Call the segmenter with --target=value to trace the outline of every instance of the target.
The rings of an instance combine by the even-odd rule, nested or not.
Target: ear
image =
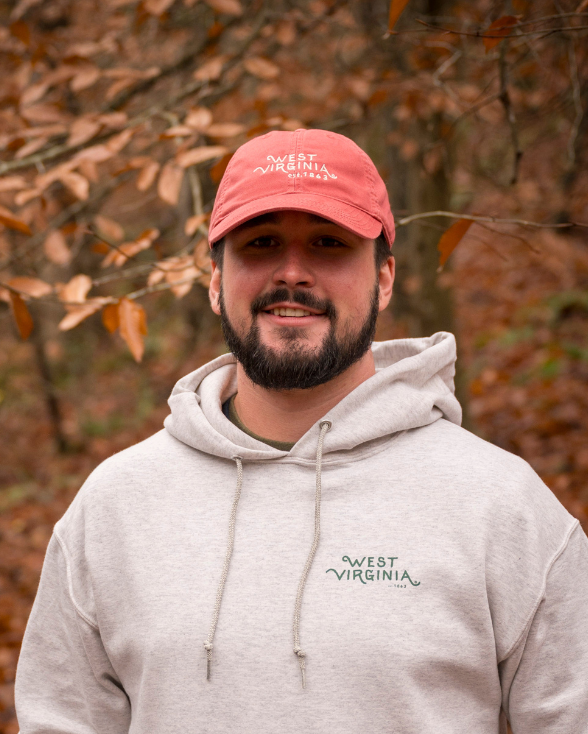
[[[211,265],[212,268],[211,273],[211,279],[209,287],[209,297],[212,310],[216,315],[220,315],[220,296],[221,276],[221,272],[216,263],[212,262]]]
[[[380,266],[379,277],[379,311],[384,310],[390,302],[392,293],[393,285],[395,277],[395,258],[391,256]]]

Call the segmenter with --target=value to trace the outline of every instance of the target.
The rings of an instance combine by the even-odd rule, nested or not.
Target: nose
[[[290,289],[297,287],[313,287],[315,284],[315,278],[308,261],[304,253],[301,248],[291,247],[285,248],[281,259],[273,274],[273,281],[276,286],[284,286]]]

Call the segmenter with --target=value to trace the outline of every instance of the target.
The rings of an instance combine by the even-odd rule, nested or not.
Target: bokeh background
[[[319,127],[349,136],[371,155],[388,187],[399,230],[394,248],[399,273],[392,305],[380,318],[377,339],[402,338],[449,330],[457,335],[459,352],[457,387],[468,429],[529,461],[567,509],[588,527],[588,47],[588,0],[370,0],[1,0],[0,5],[0,633],[0,734],[17,734],[13,695],[16,661],[51,530],[91,470],[103,459],[160,429],[175,380],[225,351],[218,322],[208,307],[207,221],[219,181],[236,146],[266,131]]]

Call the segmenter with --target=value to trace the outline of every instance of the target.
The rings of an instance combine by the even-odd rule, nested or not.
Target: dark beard
[[[291,293],[284,287],[257,298],[251,305],[253,323],[245,337],[241,338],[233,328],[227,316],[221,282],[220,299],[221,325],[228,346],[252,382],[264,388],[278,390],[309,389],[328,382],[343,372],[360,359],[369,349],[374,336],[379,308],[379,288],[377,283],[372,293],[369,313],[358,333],[347,332],[338,340],[336,336],[337,312],[332,302],[320,300],[305,291],[295,291]],[[288,342],[281,355],[261,343],[256,318],[261,311],[280,301],[289,301],[324,312],[330,323],[330,328],[320,347],[310,350],[303,348],[301,341],[304,337],[304,329],[281,327],[280,334],[282,340]]]

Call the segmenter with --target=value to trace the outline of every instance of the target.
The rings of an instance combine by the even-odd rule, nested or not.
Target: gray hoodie
[[[461,410],[453,395],[455,344],[450,333],[373,345],[377,374],[360,385],[305,434],[289,452],[279,451],[246,435],[226,419],[220,406],[237,388],[233,355],[224,355],[179,381],[170,398],[171,413],[161,432],[105,461],[94,471],[54,530],[23,645],[16,683],[17,712],[22,734],[362,734],[499,734],[508,715],[515,734],[585,734],[588,730],[588,541],[579,526],[525,462],[459,428]]]

